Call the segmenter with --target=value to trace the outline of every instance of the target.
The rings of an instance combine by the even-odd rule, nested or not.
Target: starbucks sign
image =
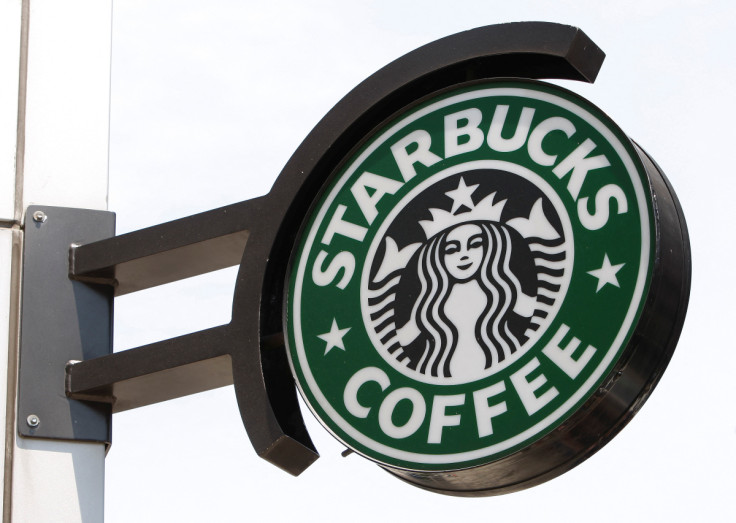
[[[304,398],[325,427],[352,449],[386,466],[417,471],[449,471],[487,464],[526,447],[560,426],[595,393],[620,359],[641,314],[654,261],[653,211],[647,175],[629,140],[603,113],[586,101],[558,87],[530,81],[488,81],[451,88],[404,110],[378,129],[344,162],[308,215],[289,271],[286,322],[291,365]]]
[[[483,27],[445,37],[408,53],[365,79],[332,108],[298,146],[267,195],[127,235],[62,250],[64,290],[70,281],[111,285],[119,295],[227,266],[241,255],[230,323],[117,355],[76,362],[77,345],[52,357],[65,364],[64,398],[110,404],[119,411],[232,383],[247,433],[258,456],[297,476],[319,457],[302,418],[296,389],[324,427],[346,446],[414,486],[460,497],[498,494],[530,487],[560,475],[594,454],[619,432],[649,398],[675,349],[687,312],[691,268],[687,226],[674,191],[656,162],[597,107],[572,92],[538,80],[548,78],[594,82],[605,54],[579,28],[543,22],[522,22]],[[28,437],[69,437],[69,432],[55,432],[26,421],[37,416],[46,396],[60,397],[56,387],[37,395],[38,371],[54,368],[27,341],[43,338],[20,336],[26,342],[19,382],[32,403],[20,403],[18,424]]]

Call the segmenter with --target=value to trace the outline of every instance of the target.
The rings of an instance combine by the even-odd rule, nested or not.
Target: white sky
[[[423,1],[270,1],[114,0],[109,209],[117,213],[118,234],[265,194],[304,136],[345,93],[377,69],[422,44],[473,27],[511,21],[542,20],[577,25],[608,54],[596,84],[561,83],[599,106],[656,159],[675,187],[687,217],[693,252],[693,284],[689,313],[677,352],[657,389],[637,417],[605,448],[569,473],[533,489],[501,497],[462,499],[428,493],[405,484],[358,456],[340,457],[341,446],[305,412],[308,428],[323,457],[297,479],[256,457],[244,430],[231,387],[115,415],[113,445],[107,459],[106,516],[108,522],[291,520],[404,521],[426,516],[430,521],[475,517],[503,521],[736,521],[734,490],[736,483],[736,350],[727,329],[736,315],[729,276],[736,251],[728,227],[734,223],[735,168],[733,162],[736,4],[725,1],[473,1],[446,3]],[[116,301],[116,351],[228,322],[235,268],[122,298]]]

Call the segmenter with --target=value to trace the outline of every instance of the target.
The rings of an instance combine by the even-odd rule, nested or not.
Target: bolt
[[[33,220],[39,223],[44,223],[47,219],[47,217],[44,212],[40,211],[35,211],[33,214]]]
[[[38,427],[40,423],[40,419],[36,415],[32,414],[27,417],[27,423],[29,427],[34,428]]]

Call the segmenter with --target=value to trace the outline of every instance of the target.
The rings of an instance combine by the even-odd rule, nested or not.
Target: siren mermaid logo
[[[288,273],[284,327],[293,373],[306,403],[333,434],[351,448],[379,462],[416,471],[452,470],[486,464],[536,442],[568,420],[611,377],[641,312],[653,261],[652,212],[645,174],[626,137],[598,109],[559,88],[532,82],[488,82],[451,90],[406,111],[372,134],[335,172],[305,220]]]
[[[531,182],[542,184],[542,180],[516,166],[508,166],[527,177],[490,169],[450,174],[458,169],[432,177],[427,187],[421,186],[399,203],[375,239],[365,267],[364,280],[369,283],[362,293],[364,313],[368,315],[369,332],[375,346],[396,368],[421,381],[441,383],[463,383],[488,375],[507,365],[537,340],[549,325],[567,289],[573,257],[570,227],[562,204],[551,189],[541,190]],[[430,207],[427,202],[437,202],[438,207]],[[418,226],[408,226],[414,220]]]

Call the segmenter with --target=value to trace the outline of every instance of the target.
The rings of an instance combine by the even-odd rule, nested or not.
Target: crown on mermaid
[[[431,220],[418,221],[428,239],[443,231],[464,223],[476,221],[491,221],[500,222],[501,215],[507,200],[494,203],[496,192],[491,193],[476,204],[472,201],[472,195],[478,186],[478,184],[467,186],[463,177],[461,178],[456,189],[444,193],[454,201],[450,211],[436,208],[430,208]],[[470,209],[463,212],[457,213],[463,207]]]

